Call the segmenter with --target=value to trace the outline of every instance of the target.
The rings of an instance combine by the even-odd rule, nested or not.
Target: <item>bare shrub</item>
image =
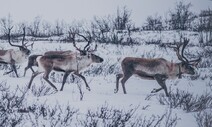
[[[96,127],[94,126],[117,127],[131,126],[134,127],[139,126],[146,127],[147,125],[152,126],[157,126],[159,127],[163,125],[167,127],[173,127],[177,124],[178,118],[176,115],[172,118],[171,111],[167,112],[161,116],[157,116],[153,115],[153,116],[149,118],[134,114],[140,106],[135,107],[131,107],[127,110],[114,108],[106,104],[96,109],[92,110],[88,110],[86,114],[79,114],[79,109],[72,108],[68,105],[69,106],[64,106],[57,104],[52,106],[45,104],[47,103],[39,104],[34,103],[30,106],[24,105],[25,95],[27,90],[23,90],[18,87],[14,92],[10,92],[9,87],[6,87],[6,83],[1,83],[0,86],[0,126],[27,126],[38,127],[42,126],[61,127],[67,127],[75,125],[76,126],[89,126]],[[36,96],[40,96],[43,95],[48,94],[48,88],[44,87],[40,87],[35,90]],[[144,110],[149,107],[148,105],[145,107],[143,107]],[[41,90],[42,88],[47,90]]]
[[[0,83],[0,116],[0,125],[3,126],[9,126],[13,127],[21,124],[21,123],[24,118],[22,113],[18,113],[17,111],[24,107],[24,103],[23,103],[25,99],[25,93],[18,95],[20,91],[19,91],[18,87],[15,91],[11,91],[10,92],[9,87],[6,86],[6,83]]]
[[[196,96],[188,92],[177,89],[175,94],[171,92],[170,97],[168,98],[163,95],[159,95],[157,98],[160,104],[164,105],[168,105],[172,108],[176,108],[180,107],[181,108],[187,112],[195,112],[204,110],[208,108],[212,108],[212,97],[209,93],[205,93],[205,94],[200,96],[196,95]]]
[[[117,74],[119,71],[119,63],[115,62],[116,61],[111,61],[110,59],[106,59],[105,62],[104,61],[101,65],[95,66],[91,66],[90,68],[83,72],[85,75],[95,76],[99,75],[103,75],[105,76],[111,74]]]
[[[141,115],[136,115],[135,111],[136,112],[139,106],[137,107],[135,107],[125,111],[125,110],[116,109],[112,107],[111,107],[106,104],[96,110],[88,110],[88,111],[85,118],[83,119],[78,120],[78,126],[92,127],[96,127],[100,126],[105,127],[126,127],[124,126],[134,127],[174,127],[177,125],[177,121],[180,120],[176,115],[172,117],[172,113],[171,109],[166,111],[163,115],[159,116],[160,115],[152,115],[152,116],[148,118],[145,115],[144,117]]]
[[[194,116],[196,120],[198,126],[201,127],[211,127],[212,125],[212,109],[209,110],[201,111],[195,114]]]
[[[161,46],[162,44],[161,39],[156,40],[152,39],[145,42],[146,45],[152,45],[150,44],[157,45]]]
[[[48,86],[43,83],[45,82],[42,82],[42,85],[38,87],[39,86],[33,85],[31,91],[34,96],[38,97],[43,96],[50,95],[56,92],[54,90],[53,91],[51,87],[46,87]]]
[[[13,69],[9,66],[7,65],[9,64],[0,63],[0,70],[1,70],[5,71],[3,75],[6,75],[7,71]],[[13,72],[8,74],[10,75],[8,76],[12,77],[16,77],[15,73]],[[16,67],[16,69],[20,69],[20,66],[19,65],[15,65]]]
[[[160,116],[158,115],[153,115],[149,118],[145,117],[141,117],[141,116],[134,121],[136,122],[131,123],[131,127],[176,127],[177,125],[177,121],[181,119],[180,118],[179,119],[175,113],[175,116],[172,116],[172,110],[170,109],[168,109],[164,114]]]
[[[8,70],[9,66],[5,64],[0,64],[0,70]]]
[[[82,120],[78,120],[81,126],[89,127],[90,126],[94,127],[101,126],[107,126],[114,127],[125,126],[129,125],[127,123],[130,121],[138,107],[137,108],[133,108],[126,111],[119,109],[115,109],[112,107],[110,107],[106,104],[96,110],[95,111],[89,110],[88,111],[86,115],[86,118]]]
[[[47,104],[37,105],[35,104],[28,108],[30,113],[29,113],[27,118],[30,122],[33,127],[42,126],[60,127],[68,127],[72,125],[72,121],[77,113],[78,113],[78,109],[71,108],[70,106],[66,106],[65,108],[62,108],[61,105],[58,104],[53,107],[47,106],[45,105]]]
[[[211,57],[205,57],[207,58],[203,59],[199,66],[199,67],[204,68],[208,68],[212,67],[211,65],[212,59],[211,61]]]
[[[212,81],[210,80],[207,84],[208,88],[209,86],[211,91],[212,91]]]

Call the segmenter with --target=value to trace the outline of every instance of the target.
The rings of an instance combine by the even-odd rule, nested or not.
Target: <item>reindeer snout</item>
[[[104,61],[102,60],[104,59],[100,58],[95,62],[98,63],[102,63]]]
[[[195,70],[191,70],[187,73],[191,75],[192,75],[196,74]]]
[[[101,57],[100,62],[100,63],[104,61]]]
[[[192,75],[196,74],[194,70],[192,73],[191,71],[191,75]]]
[[[26,54],[29,55],[30,55],[31,52],[28,50]]]
[[[103,62],[103,58],[100,57],[96,55],[92,54],[92,58],[91,56],[93,62],[100,63],[102,63]]]

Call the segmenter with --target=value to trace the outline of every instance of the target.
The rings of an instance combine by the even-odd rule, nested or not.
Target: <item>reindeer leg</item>
[[[30,68],[33,73],[35,73],[35,72],[32,67],[27,66],[26,68],[25,66],[24,73],[24,78],[26,74],[26,71]]]
[[[11,65],[12,70],[9,72],[6,73],[8,74],[12,72],[13,70],[18,78],[19,77],[17,73],[17,70],[15,65],[15,61],[13,59]]]
[[[35,73],[34,69],[31,67],[30,67],[26,69],[25,67],[24,75],[25,77],[26,71],[30,68],[33,74],[34,73]]]
[[[119,79],[123,77],[123,74],[117,74],[116,77],[116,89],[114,89],[114,93],[117,93],[119,89]]]
[[[85,81],[86,89],[88,89],[90,91],[91,90],[87,82],[85,77],[77,72],[73,73],[83,79],[84,83]]]
[[[73,74],[71,75],[72,77],[73,83],[75,80],[75,78]]]
[[[11,65],[11,70],[9,72],[5,72],[4,75],[6,75],[14,71],[17,77],[19,77],[17,73],[16,66],[15,67],[15,62],[16,61],[12,60],[11,61],[10,67]]]
[[[126,74],[125,72],[124,76],[121,81],[124,94],[128,93],[126,92],[125,83],[132,75],[133,74],[129,72]]]
[[[58,91],[54,84],[50,82],[48,78],[49,78],[49,73],[52,71],[48,71],[46,72],[45,72],[43,76],[44,80],[50,84],[56,91]]]
[[[159,74],[156,74],[154,77],[155,79],[162,88],[156,89],[155,91],[157,92],[161,90],[162,89],[164,89],[166,96],[169,97],[169,96],[165,82],[167,78],[167,76]],[[153,90],[153,92],[154,92],[154,91]]]
[[[151,92],[151,93],[155,93],[158,92],[163,89],[162,87],[157,89],[154,88]]]
[[[60,91],[63,91],[63,88],[67,78],[70,73],[71,72],[65,72],[64,76],[63,77],[62,87],[61,87]]]
[[[12,70],[8,71],[10,72],[6,72],[2,75],[6,75],[14,71]]]
[[[11,67],[12,69],[15,73],[17,77],[19,77],[17,73],[17,70],[15,64],[15,62],[12,58],[11,63]]]
[[[43,72],[40,72],[36,71],[36,72],[32,74],[28,87],[28,89],[30,89],[33,79],[38,75],[42,73]]]
[[[33,73],[35,73],[34,69],[31,67],[30,68]]]
[[[26,71],[30,68],[28,67],[29,66],[25,67],[24,72],[24,76],[23,74],[24,78],[26,74]]]

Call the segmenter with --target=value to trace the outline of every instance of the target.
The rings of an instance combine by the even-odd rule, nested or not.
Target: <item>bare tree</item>
[[[0,19],[0,23],[1,31],[3,34],[7,33],[9,28],[11,28],[13,25],[13,21],[11,15],[9,14],[8,16]]]
[[[154,16],[148,16],[146,20],[146,25],[142,28],[145,30],[151,30],[156,31],[154,30],[159,31],[163,30],[162,17],[157,15],[157,14]]]
[[[123,7],[123,9],[121,12],[119,8],[117,9],[117,13],[115,19],[113,21],[113,25],[115,26],[113,26],[115,30],[126,30],[127,24],[129,24],[131,22],[130,18],[131,14],[129,10],[128,11],[126,7]]]
[[[64,21],[62,21],[56,20],[55,25],[54,34],[58,36],[65,34],[64,33],[65,24]]]
[[[37,16],[38,17],[35,17],[34,21],[29,25],[28,30],[30,35],[35,37],[39,36],[39,32],[41,23],[41,17]]]
[[[206,10],[201,11],[201,13],[199,15],[199,21],[198,30],[200,34],[199,33],[200,37],[200,42],[202,43],[207,42],[207,44],[211,44],[212,42],[212,10],[210,9]]]
[[[47,36],[48,37],[52,35],[53,33],[52,25],[48,22],[47,21],[43,21],[42,24],[42,31],[41,32],[43,36]]]
[[[92,32],[97,41],[104,42],[106,42],[106,37],[108,36],[104,35],[109,32],[110,32],[111,28],[111,17],[109,16],[104,18],[94,17],[94,20],[91,24],[91,26]]]
[[[176,6],[174,10],[172,11],[170,11],[170,18],[169,22],[171,26],[171,29],[176,30],[189,30],[187,29],[191,28],[191,22],[195,19],[195,15],[190,11],[190,9],[192,5],[191,3],[186,4],[182,1],[181,1],[177,3],[176,2]]]

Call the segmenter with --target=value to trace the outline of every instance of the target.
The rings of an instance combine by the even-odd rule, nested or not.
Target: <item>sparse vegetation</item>
[[[210,109],[208,110],[200,111],[194,115],[194,116],[196,120],[196,124],[197,122],[198,127],[211,127],[212,123],[212,110]]]
[[[157,98],[160,104],[165,105],[169,105],[171,109],[172,108],[180,108],[187,112],[194,112],[203,111],[207,109],[211,109],[212,107],[212,97],[210,93],[205,93],[205,94],[200,96],[192,94],[188,92],[177,89],[176,92],[171,92],[171,94],[169,98],[167,98],[163,95],[159,95]]]
[[[110,87],[110,83],[115,85],[115,75],[119,73],[121,69],[120,61],[127,56],[134,56],[146,58],[154,58],[167,56],[172,64],[179,61],[172,61],[178,56],[171,56],[173,51],[170,52],[170,45],[176,44],[181,42],[180,40],[186,37],[190,38],[189,49],[185,51],[185,56],[191,59],[201,56],[201,61],[197,68],[200,68],[195,76],[185,76],[184,79],[193,82],[204,82],[207,88],[207,92],[200,94],[189,92],[185,90],[176,89],[170,90],[170,97],[166,97],[162,94],[149,94],[144,99],[147,103],[141,107],[133,104],[126,109],[122,107],[118,108],[112,105],[106,103],[102,106],[98,106],[94,103],[95,99],[93,101],[90,109],[83,109],[83,107],[89,99],[86,97],[91,97],[93,93],[86,94],[81,85],[85,83],[76,76],[69,76],[66,81],[67,84],[76,84],[77,91],[76,93],[73,89],[72,94],[66,94],[72,91],[59,92],[55,92],[45,81],[40,80],[40,86],[33,85],[31,89],[15,87],[0,80],[0,126],[18,127],[23,126],[41,127],[41,126],[64,127],[74,126],[81,127],[96,127],[100,126],[107,127],[177,127],[178,121],[182,120],[171,110],[182,110],[186,113],[190,113],[194,116],[196,123],[199,127],[211,127],[212,115],[212,69],[211,71],[212,63],[212,12],[210,8],[202,11],[196,14],[190,11],[193,4],[181,2],[176,3],[175,8],[169,11],[166,19],[158,14],[146,17],[146,23],[141,26],[135,26],[131,17],[132,12],[125,7],[116,9],[118,10],[114,15],[110,14],[103,17],[99,17],[95,16],[89,23],[86,21],[69,24],[62,20],[57,20],[52,24],[38,16],[31,22],[21,22],[17,23],[10,14],[5,17],[0,17],[0,44],[5,45],[8,39],[7,30],[13,27],[13,33],[11,33],[11,41],[18,44],[22,39],[22,28],[26,28],[26,42],[48,41],[52,44],[60,42],[73,43],[73,38],[71,38],[71,32],[77,32],[85,36],[76,36],[76,40],[81,48],[85,41],[100,46],[100,50],[98,54],[106,56],[103,63],[97,66],[93,65],[81,73],[88,77],[88,83],[101,77],[108,79],[107,82],[95,82],[91,85],[91,89],[100,85],[104,89]],[[62,100],[65,94],[69,98],[73,99],[76,105],[71,103],[67,105],[57,102],[57,104],[37,102],[34,100],[44,99],[49,96],[57,96]],[[159,115],[155,114],[145,114],[145,111],[155,112],[151,106],[159,103],[163,107],[167,107],[166,112]],[[56,84],[63,82],[63,73],[54,72],[49,75],[49,79]],[[121,97],[125,99],[126,95],[117,95],[111,96],[111,91],[99,93],[104,96],[110,96],[110,99]],[[8,71],[11,67],[7,66],[4,62],[0,62],[0,71],[4,72]],[[130,97],[136,94],[140,98],[144,97],[140,93],[130,93]],[[36,51],[31,44],[32,53],[50,49],[43,49]],[[16,78],[15,73],[11,73],[8,78]],[[25,82],[22,84],[17,81],[17,85],[27,85]],[[9,47],[0,46],[3,51]],[[158,102],[151,102],[156,98]],[[17,65],[18,70],[23,69]],[[62,47],[56,48],[63,51]],[[140,84],[145,84],[142,79]],[[77,100],[74,96],[77,92]],[[115,46],[110,49],[110,45]],[[134,85],[134,82],[128,85]],[[95,108],[91,107],[95,104]],[[98,97],[98,94],[93,95]],[[140,115],[144,112],[145,115]],[[114,54],[118,56],[113,57]]]

